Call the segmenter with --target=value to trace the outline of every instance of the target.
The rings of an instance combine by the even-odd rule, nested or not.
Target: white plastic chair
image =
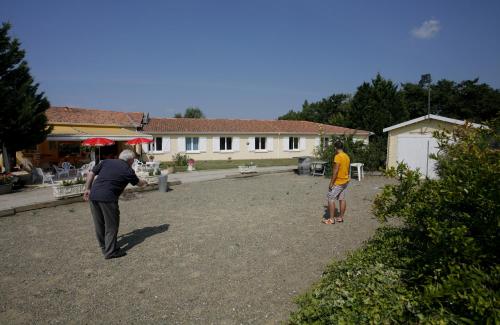
[[[360,182],[363,177],[364,179],[364,169],[363,171],[364,164],[362,163],[351,163],[350,165],[350,169],[354,168],[357,169],[358,182],[359,180]]]
[[[53,177],[53,175],[42,172],[44,171],[40,168],[35,168],[35,171],[38,176],[42,178],[42,184],[46,183],[45,182],[49,183],[54,184]]]
[[[69,177],[69,170],[59,167],[55,165],[53,165],[53,169],[54,169],[56,173],[56,176],[59,180],[62,176],[66,176]]]
[[[132,169],[136,172],[138,172],[144,170],[145,166],[144,163],[143,163],[137,159],[134,159],[134,161],[132,165]]]
[[[95,161],[91,161],[90,163],[86,164],[85,164],[78,169],[77,173],[77,177],[84,177],[92,170],[95,165]]]
[[[63,162],[62,164],[62,168],[68,171],[68,175],[70,175],[73,170],[75,174],[77,173],[77,169],[72,165],[70,164],[72,163],[67,162]]]

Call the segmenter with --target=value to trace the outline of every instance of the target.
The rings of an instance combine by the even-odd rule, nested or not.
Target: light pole
[[[428,107],[427,112],[429,116],[430,114],[430,98],[431,84],[432,80],[431,78],[431,74],[425,74],[421,76],[421,79],[419,84],[422,86],[425,85],[427,85],[428,93]]]

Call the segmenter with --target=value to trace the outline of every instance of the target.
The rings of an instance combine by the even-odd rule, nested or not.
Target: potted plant
[[[158,176],[161,175],[161,171],[158,169],[156,170],[150,170],[147,175],[143,176],[144,180],[146,180],[148,184],[157,184],[158,182]]]
[[[76,196],[82,195],[85,189],[85,179],[80,177],[72,181],[70,180],[64,181],[58,185],[53,186],[53,194],[55,198],[59,199]]]
[[[1,175],[0,176],[0,194],[6,194],[11,192],[12,190],[13,181],[13,177],[7,174],[3,174]]]
[[[187,162],[188,166],[188,169],[186,170],[190,171],[194,171],[195,169],[194,164],[195,166],[195,160],[191,158],[190,159],[189,158]]]
[[[253,162],[248,163],[250,164],[246,164],[244,165],[238,166],[240,173],[244,174],[247,173],[255,173],[257,172],[256,168],[257,166],[253,164]]]

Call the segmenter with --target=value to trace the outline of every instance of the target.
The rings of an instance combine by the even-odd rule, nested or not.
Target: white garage
[[[388,133],[387,160],[387,168],[396,167],[399,162],[404,162],[413,170],[419,169],[423,176],[433,178],[437,176],[435,170],[435,161],[429,157],[430,154],[438,152],[437,141],[432,135],[434,131],[441,130],[449,130],[459,125],[465,124],[465,121],[458,120],[435,115],[426,115],[424,116],[385,128],[383,131]],[[479,124],[473,124],[474,126],[479,127]]]

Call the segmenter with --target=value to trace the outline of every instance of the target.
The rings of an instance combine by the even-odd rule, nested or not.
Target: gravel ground
[[[0,324],[31,323],[153,323],[184,324],[272,324],[284,321],[295,307],[293,297],[306,290],[317,280],[330,260],[342,258],[371,236],[378,225],[370,213],[372,199],[387,179],[380,177],[368,177],[360,183],[353,181],[348,196],[348,211],[344,224],[325,225],[320,222],[324,212],[325,196],[328,180],[286,173],[188,184],[177,186],[167,193],[152,192],[132,193],[121,200],[121,222],[119,242],[129,255],[119,259],[104,260],[98,248],[88,206],[82,203],[32,211],[0,219]]]

